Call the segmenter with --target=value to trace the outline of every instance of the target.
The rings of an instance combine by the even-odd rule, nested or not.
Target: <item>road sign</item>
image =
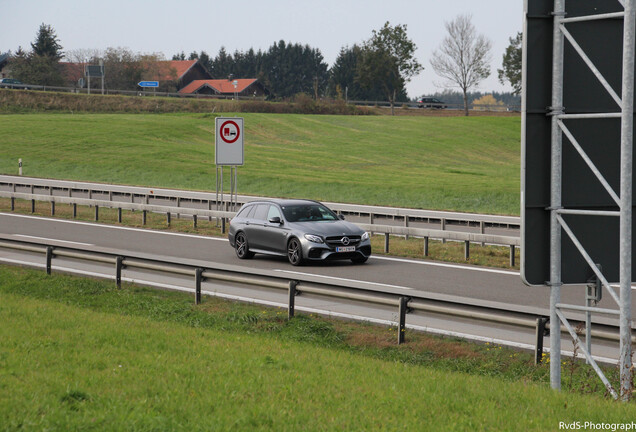
[[[555,107],[552,101],[554,0],[534,0],[529,2],[526,27],[525,68],[522,153],[522,276],[528,284],[541,285],[550,280],[551,213],[552,119],[561,125],[562,146],[561,183],[557,190],[561,196],[561,203],[556,210],[589,255],[593,263],[601,264],[607,280],[619,281],[619,222],[617,202],[607,190],[620,191],[621,127],[620,108],[607,88],[621,95],[623,36],[623,19],[582,19],[595,14],[619,14],[623,9],[619,2],[598,2],[594,0],[582,0],[567,3],[566,15],[568,19],[576,17],[581,21],[562,24],[567,34],[563,55],[562,103]],[[567,232],[561,234],[562,283],[585,284],[593,275],[593,270]],[[592,163],[603,176],[607,187],[593,174]],[[610,216],[583,214],[580,210],[603,212]],[[597,74],[587,66],[587,61],[599,68]],[[632,274],[636,275],[636,259],[632,264]]]
[[[153,88],[159,87],[159,82],[157,81],[142,81],[138,83],[138,86],[143,87],[149,87]]]
[[[243,132],[243,118],[226,118],[218,117],[215,121],[215,159],[216,165],[243,165],[244,161],[243,142],[244,133]]]

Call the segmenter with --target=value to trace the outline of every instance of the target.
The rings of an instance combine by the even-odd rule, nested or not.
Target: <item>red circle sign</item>
[[[237,141],[240,135],[240,130],[238,124],[233,121],[229,120],[221,124],[220,131],[220,136],[223,141],[229,144],[231,144]]]

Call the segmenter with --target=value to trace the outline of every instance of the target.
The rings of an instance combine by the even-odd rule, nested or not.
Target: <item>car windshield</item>
[[[337,216],[330,210],[326,207],[319,204],[315,204],[306,204],[282,206],[282,208],[285,218],[289,222],[325,221],[330,221],[337,220]]]

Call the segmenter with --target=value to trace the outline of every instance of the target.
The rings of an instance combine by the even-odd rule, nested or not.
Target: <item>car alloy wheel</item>
[[[303,261],[302,254],[302,250],[301,245],[298,239],[294,238],[289,241],[288,246],[288,259],[291,264],[295,266],[301,265]]]
[[[253,257],[255,255],[249,251],[246,235],[243,232],[236,234],[235,245],[236,254],[239,259],[248,259]]]

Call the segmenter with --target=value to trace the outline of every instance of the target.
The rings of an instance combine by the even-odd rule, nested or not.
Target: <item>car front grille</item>
[[[355,246],[359,244],[361,240],[361,236],[357,235],[353,235],[349,236],[345,235],[339,236],[331,236],[326,238],[326,243],[331,246]],[[347,242],[342,240],[346,237],[349,241]]]

